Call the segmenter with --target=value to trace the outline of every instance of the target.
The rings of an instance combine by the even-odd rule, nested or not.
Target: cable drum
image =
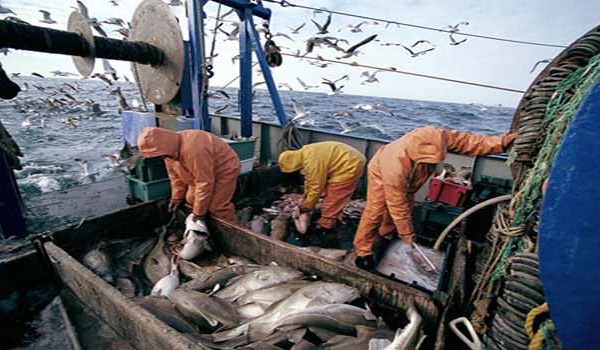
[[[518,132],[518,136],[515,141],[511,153],[511,165],[515,179],[515,188],[519,188],[524,180],[526,172],[533,164],[533,160],[536,156],[544,140],[546,125],[542,124],[547,106],[557,87],[565,78],[578,69],[587,65],[590,58],[600,53],[600,25],[587,33],[564,50],[538,75],[525,93],[518,106],[512,122],[512,130]],[[571,98],[572,92],[565,92],[565,98]]]

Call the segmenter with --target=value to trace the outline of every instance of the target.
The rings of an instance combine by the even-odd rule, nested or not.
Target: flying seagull
[[[84,18],[88,20],[90,19],[89,14],[89,12],[86,6],[82,1],[78,0],[77,1],[77,6],[80,13]]]
[[[311,20],[317,28],[318,30],[317,34],[325,34],[329,33],[327,29],[331,23],[331,13],[329,13],[327,19],[323,25],[319,24],[319,23],[312,19]]]
[[[403,45],[401,45],[404,49],[410,53],[411,57],[417,57],[426,54],[426,53],[434,50],[435,49],[434,47],[420,51],[415,52],[409,48]]]
[[[293,89],[289,84],[285,83],[280,83],[279,85],[278,83],[278,88],[286,88],[290,91],[293,91]]]
[[[451,42],[450,41],[450,45],[455,46],[459,45],[459,44],[463,43],[468,39],[464,38],[463,40],[457,41],[456,40],[453,36],[454,33],[450,33],[449,37]]]
[[[305,91],[310,89],[313,88],[317,88],[318,86],[307,85],[305,82],[298,77],[297,76],[297,80]]]
[[[50,24],[54,24],[57,23],[56,21],[51,18],[51,14],[47,11],[43,10],[39,10],[39,12],[43,14],[43,19],[39,21],[42,23]]]
[[[380,72],[382,72],[382,70],[377,70],[370,74],[368,71],[364,71],[361,75],[361,77],[365,77],[365,80],[360,84],[364,85],[366,83],[371,83],[378,82],[380,81],[376,78],[376,74]]]
[[[362,30],[360,27],[363,25],[368,24],[368,22],[367,21],[363,21],[355,25],[351,24],[348,25],[339,29],[338,32],[342,31],[345,28],[350,28],[350,32],[354,33],[358,33],[363,31]]]
[[[436,46],[429,41],[427,40],[419,40],[417,41],[410,46],[412,48],[416,47],[417,45],[424,44],[428,44],[435,47]]]
[[[322,83],[322,84],[330,86],[331,92],[327,93],[330,95],[336,95],[342,93],[342,88],[345,86],[340,86],[338,87],[335,82],[331,81],[325,79]]]
[[[114,81],[118,80],[117,72],[112,66],[108,60],[104,59],[102,59],[102,62],[105,76],[106,75],[111,75]]]
[[[45,78],[44,76],[36,72],[31,73],[32,76],[35,76],[41,78]]]
[[[537,66],[541,64],[546,64],[551,62],[553,60],[549,59],[542,59],[544,60],[537,61],[533,66],[529,73],[531,74],[532,73],[536,70]]]
[[[363,46],[374,40],[377,36],[377,34],[370,36],[358,43],[346,49],[345,54],[340,57],[336,59],[347,58],[357,55],[359,51],[357,50],[358,48]]]
[[[450,32],[454,33],[459,31],[460,30],[459,27],[460,26],[462,25],[467,26],[469,25],[469,22],[463,21],[453,25],[449,25],[446,27]]]
[[[11,8],[3,7],[1,3],[0,2],[0,14],[12,14],[16,15],[17,14],[10,9]]]
[[[288,26],[287,27],[291,30],[291,34],[299,34],[299,31],[306,25],[306,21],[305,23],[303,23],[299,26],[295,28]]]
[[[296,101],[293,99],[292,99],[295,115],[292,119],[292,121],[297,121],[304,118],[309,116],[311,112],[307,111],[305,111],[303,107]]]

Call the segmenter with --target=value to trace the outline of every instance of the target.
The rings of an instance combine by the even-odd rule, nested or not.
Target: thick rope
[[[535,332],[533,328],[534,323],[537,317],[542,314],[545,313],[549,313],[549,308],[547,303],[545,303],[541,305],[532,309],[531,309],[527,315],[525,322],[524,327],[530,339],[533,339],[536,333]]]
[[[540,325],[540,327],[533,337],[528,347],[528,350],[538,350],[555,349],[553,338],[553,333],[555,332],[555,328],[554,324],[550,319]]]

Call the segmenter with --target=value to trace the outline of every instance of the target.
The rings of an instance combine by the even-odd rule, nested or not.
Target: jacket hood
[[[404,136],[406,153],[410,159],[416,163],[436,164],[441,162],[446,158],[447,146],[445,140],[440,130],[432,126],[423,127],[415,129]]]
[[[282,172],[289,173],[297,171],[302,168],[302,154],[301,150],[296,150],[294,151],[285,151],[280,154],[278,160],[279,165]]]
[[[155,127],[145,127],[138,137],[138,148],[143,158],[147,158],[163,156],[167,156],[172,158],[177,159],[179,155],[179,149],[181,140],[181,136],[176,132],[167,129]]]

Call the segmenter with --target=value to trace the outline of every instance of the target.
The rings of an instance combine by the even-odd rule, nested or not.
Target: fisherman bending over
[[[331,235],[341,211],[347,205],[356,189],[360,178],[363,173],[366,159],[359,151],[343,143],[329,141],[310,144],[303,147],[299,150],[282,152],[278,160],[281,171],[288,173],[300,170],[305,179],[304,190],[304,199],[299,209],[301,220],[310,221],[310,215],[322,194],[325,193],[321,206],[321,216],[318,222],[317,230],[327,235]]]
[[[368,169],[368,182],[366,207],[361,217],[354,241],[355,250],[357,255],[356,263],[359,268],[374,269],[373,249],[377,236],[387,236],[396,229],[398,235],[404,242],[413,245],[415,237],[411,214],[414,202],[414,195],[433,173],[439,163],[444,161],[448,152],[471,156],[477,156],[505,151],[515,138],[517,134],[505,134],[501,136],[480,136],[453,130],[447,130],[428,126],[413,130],[402,137],[380,148],[369,162]]]
[[[196,130],[188,130],[176,132],[166,129],[154,127],[143,128],[138,138],[138,147],[143,157],[154,157],[163,156],[171,185],[171,198],[168,209],[172,212],[185,200],[192,208],[193,220],[203,219],[207,213],[230,222],[235,222],[235,211],[234,206],[231,202],[241,168],[240,160],[234,150],[217,136],[207,132]]]

